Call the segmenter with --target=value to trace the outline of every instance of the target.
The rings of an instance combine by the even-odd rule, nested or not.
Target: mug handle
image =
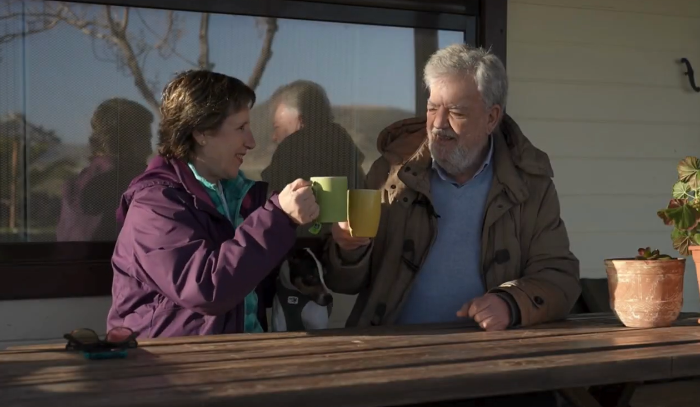
[[[316,235],[321,232],[322,224],[319,222],[314,222],[312,225],[308,230],[311,234]],[[319,184],[315,182],[312,182],[312,194],[313,192],[315,199],[316,197],[317,199],[315,187]]]

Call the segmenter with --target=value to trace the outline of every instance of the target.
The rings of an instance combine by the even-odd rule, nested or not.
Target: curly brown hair
[[[162,157],[188,160],[194,150],[195,143],[193,135],[194,131],[202,131],[218,129],[229,115],[253,106],[256,100],[255,92],[239,79],[222,74],[204,70],[188,70],[177,75],[165,87],[162,96],[158,151]]]

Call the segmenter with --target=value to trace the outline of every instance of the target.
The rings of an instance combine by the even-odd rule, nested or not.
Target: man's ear
[[[501,117],[504,113],[502,107],[499,105],[493,105],[488,111],[488,117],[487,122],[488,130],[488,134],[491,134],[496,128],[499,122]]]

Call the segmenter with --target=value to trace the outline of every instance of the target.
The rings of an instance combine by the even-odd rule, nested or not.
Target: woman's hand
[[[351,251],[361,247],[369,245],[371,241],[369,238],[355,237],[351,237],[350,228],[348,222],[340,222],[332,225],[332,236],[334,240],[340,248],[347,251]]]
[[[279,201],[281,209],[296,223],[300,225],[306,224],[311,222],[317,218],[319,214],[319,207],[317,203],[311,187],[312,183],[309,181],[301,179],[297,179],[285,187],[279,195]]]

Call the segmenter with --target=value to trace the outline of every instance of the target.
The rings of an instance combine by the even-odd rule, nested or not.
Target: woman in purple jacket
[[[247,152],[256,146],[249,124],[250,110],[255,101],[255,92],[238,79],[206,71],[188,71],[177,76],[165,87],[162,98],[158,156],[151,161],[146,171],[133,180],[121,199],[116,219],[122,224],[112,259],[114,275],[112,292],[113,303],[108,315],[107,329],[124,326],[140,333],[140,337],[164,337],[264,331],[266,327],[265,308],[271,304],[271,294],[265,287],[274,287],[271,274],[294,245],[297,225],[309,223],[319,214],[309,181],[297,180],[267,200],[267,184],[248,180],[239,169]]]

